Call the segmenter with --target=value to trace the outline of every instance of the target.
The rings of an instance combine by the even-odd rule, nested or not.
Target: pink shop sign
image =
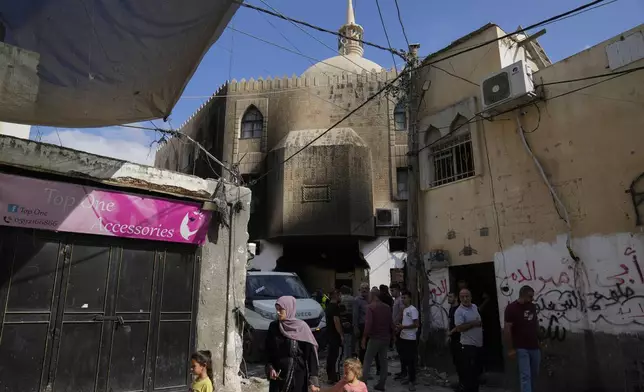
[[[80,185],[42,180],[0,173],[0,225],[18,227],[149,240],[194,244],[202,244],[205,240],[211,213],[201,211],[200,204],[175,201],[97,189]]]

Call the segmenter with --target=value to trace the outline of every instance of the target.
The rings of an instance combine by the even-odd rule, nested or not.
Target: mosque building
[[[358,40],[338,39],[338,55],[312,65],[298,77],[264,78],[226,82],[181,126],[180,131],[200,142],[208,151],[226,165],[237,169],[252,191],[250,241],[257,244],[257,253],[251,263],[255,269],[297,272],[309,290],[330,288],[346,285],[356,290],[361,281],[368,281],[371,285],[390,284],[392,269],[402,268],[406,257],[407,145],[407,114],[403,96],[390,93],[381,94],[330,131],[325,131],[396,77],[396,70],[387,70],[364,57],[363,27],[356,23],[352,1],[348,0],[346,23],[338,31],[344,35]],[[157,167],[193,174],[206,178],[221,176],[230,179],[229,174],[207,158],[197,147],[183,139],[171,139],[158,150],[155,163]]]

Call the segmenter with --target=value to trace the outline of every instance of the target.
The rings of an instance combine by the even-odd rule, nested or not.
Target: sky
[[[586,3],[591,0],[544,0],[528,2],[505,0],[398,0],[406,33],[411,43],[421,43],[420,55],[424,56],[434,52],[489,22],[495,23],[507,32],[538,22]],[[148,127],[178,128],[217,88],[228,80],[234,79],[300,75],[315,61],[283,50],[227,28],[217,42],[211,47],[187,86],[166,124],[161,119],[138,124]],[[547,33],[538,40],[552,61],[557,62],[632,28],[644,22],[644,0],[617,0],[599,8],[546,26]],[[119,127],[111,127],[90,129],[71,129],[32,127],[31,134],[32,139],[135,162],[153,165],[158,136],[155,132]],[[302,53],[309,57],[321,60],[337,55],[337,37],[302,27],[308,34],[288,22],[241,7],[229,25],[235,29]],[[265,8],[268,4],[283,14],[335,31],[345,22],[347,0],[251,0],[246,2]],[[380,5],[385,25],[392,47],[404,50],[406,44],[393,0],[354,0],[356,22],[365,28],[365,40],[388,46],[382,23],[378,13],[377,1]],[[394,63],[390,53],[375,48],[365,47],[365,57],[387,68],[392,68]]]

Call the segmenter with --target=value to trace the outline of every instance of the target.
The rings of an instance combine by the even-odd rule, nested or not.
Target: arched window
[[[442,138],[437,138],[433,135],[439,134],[437,129],[433,129],[431,138],[435,144],[431,145],[430,150],[431,181],[430,186],[438,186],[471,177],[475,175],[471,135],[469,127],[469,122],[464,116],[457,114],[450,125],[449,136]]]
[[[404,104],[401,100],[396,106],[394,110],[394,115],[395,131],[407,131],[407,118],[406,109]]]
[[[263,130],[263,116],[259,110],[254,106],[250,106],[243,115],[241,123],[241,139],[258,138],[262,137]]]

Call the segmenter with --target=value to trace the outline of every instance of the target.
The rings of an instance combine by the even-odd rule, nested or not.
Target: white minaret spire
[[[346,25],[351,25],[355,24],[355,16],[352,0],[348,0],[347,13],[347,18]]]
[[[355,23],[355,15],[352,0],[347,0],[347,13],[346,24],[339,29],[339,33],[347,37],[354,38],[352,39],[347,39],[339,36],[338,47],[340,55],[357,55],[362,57],[364,53],[363,42],[362,43],[364,30],[361,26]]]

